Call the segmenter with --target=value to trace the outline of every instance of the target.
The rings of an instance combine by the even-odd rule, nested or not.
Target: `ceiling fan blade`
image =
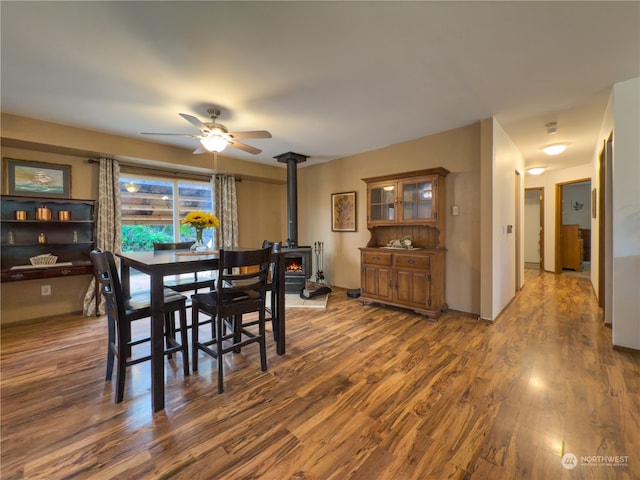
[[[207,125],[202,122],[197,118],[191,115],[180,113],[179,115],[202,131],[205,130],[209,130],[207,126]]]
[[[210,153],[201,145],[199,145],[197,149],[193,151],[193,154],[201,154]]]
[[[141,132],[141,134],[146,135],[153,135],[174,136],[182,137],[195,138],[200,138],[200,135],[192,134],[188,134],[168,133],[163,133],[145,132]]]
[[[259,131],[254,131],[234,132],[230,132],[229,135],[236,139],[255,138],[272,138],[271,132],[266,131],[263,130]]]
[[[232,139],[232,140],[229,141],[229,146],[242,150],[248,153],[255,154],[253,155],[258,154],[262,152],[263,151],[259,149],[252,146],[241,143],[236,141]]]

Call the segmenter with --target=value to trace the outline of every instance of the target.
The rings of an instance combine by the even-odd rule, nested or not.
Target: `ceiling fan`
[[[183,134],[142,132],[142,134],[149,135],[165,135],[187,137],[199,139],[201,144],[193,153],[198,154],[210,152],[221,152],[228,146],[253,154],[259,154],[262,150],[252,146],[239,142],[238,139],[253,138],[272,138],[272,135],[267,131],[263,130],[259,131],[229,132],[225,126],[215,121],[222,113],[217,109],[211,108],[206,111],[211,116],[211,122],[204,123],[194,116],[182,113],[178,114],[200,130],[200,134]]]

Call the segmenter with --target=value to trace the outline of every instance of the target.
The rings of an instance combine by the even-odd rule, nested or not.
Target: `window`
[[[122,227],[122,252],[145,251],[153,251],[153,242],[174,242],[195,240],[195,230],[187,225],[181,225],[179,221],[192,211],[213,211],[212,187],[210,182],[204,181],[168,178],[126,173],[122,173],[120,179]],[[211,248],[215,248],[212,229],[205,229],[204,240]]]

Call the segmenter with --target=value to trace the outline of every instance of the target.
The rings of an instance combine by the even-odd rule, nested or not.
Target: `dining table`
[[[165,402],[164,387],[164,292],[164,279],[168,276],[205,271],[218,270],[219,251],[192,252],[188,250],[159,250],[142,252],[129,252],[117,254],[121,264],[121,282],[124,295],[128,297],[131,293],[131,269],[148,275],[150,279],[151,327],[151,398],[153,412],[163,411]],[[271,294],[276,296],[275,308],[272,314],[273,333],[278,355],[285,355],[285,333],[284,280],[285,264],[283,251],[272,251],[272,262],[275,266],[274,275],[276,282]],[[232,250],[251,250],[249,249],[235,248]]]

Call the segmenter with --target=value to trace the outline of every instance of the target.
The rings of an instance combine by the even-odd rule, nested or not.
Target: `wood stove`
[[[285,293],[298,293],[305,288],[305,281],[310,278],[312,274],[312,262],[311,247],[302,246],[293,248],[283,248],[282,250],[285,254]]]
[[[287,178],[288,234],[289,238],[283,244],[289,248],[281,248],[285,255],[285,293],[300,293],[305,287],[306,280],[310,278],[312,274],[312,259],[310,246],[298,246],[297,196],[297,164],[305,162],[308,157],[304,155],[292,152],[287,152],[275,157],[279,163],[287,163]]]

